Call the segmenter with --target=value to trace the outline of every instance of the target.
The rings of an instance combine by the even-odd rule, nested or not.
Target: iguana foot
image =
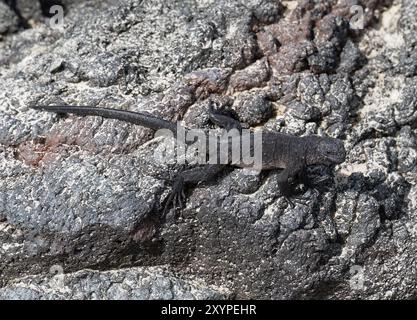
[[[287,201],[291,208],[294,208],[295,206],[295,204],[308,205],[308,200],[305,199],[300,196],[294,196],[292,197],[288,196],[284,196],[285,200]]]
[[[175,180],[173,185],[172,190],[167,197],[165,201],[164,209],[163,213],[163,217],[165,217],[169,210],[171,206],[171,205],[175,212],[176,212],[176,210],[184,207],[186,200],[186,198],[184,190],[184,178],[183,178],[180,173]]]

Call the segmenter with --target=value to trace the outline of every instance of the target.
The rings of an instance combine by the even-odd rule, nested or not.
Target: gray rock
[[[6,286],[0,289],[0,300],[65,300],[72,299],[83,300],[87,299],[102,300],[155,300],[168,299],[172,300],[219,299],[227,299],[230,293],[224,288],[208,286],[201,279],[185,280],[177,277],[164,267],[141,267],[120,270],[102,271],[85,270],[67,274],[60,265],[53,265],[50,269],[51,273],[46,276],[28,276],[20,279],[16,279]]]
[[[16,15],[7,5],[2,2],[0,2],[0,36],[5,33],[17,31],[19,23],[18,17]]]
[[[30,299],[150,299],[257,298],[280,299],[303,298],[371,299],[382,298],[410,299],[416,296],[415,242],[417,235],[417,163],[415,30],[416,1],[365,1],[364,30],[349,30],[350,7],[358,1],[302,1],[296,9],[288,2],[260,0],[203,2],[199,1],[125,0],[121,1],[62,1],[66,8],[64,29],[52,29],[37,3],[19,2],[31,23],[18,31],[16,16],[8,9],[0,10],[6,17],[0,21],[0,149],[0,297]],[[163,204],[179,166],[157,157],[173,141],[166,137],[153,138],[151,130],[108,119],[55,115],[29,109],[30,104],[78,104],[146,112],[174,121],[183,119],[186,126],[210,128],[207,113],[210,101],[218,108],[234,112],[237,118],[253,126],[300,135],[325,134],[344,139],[348,155],[346,162],[333,169],[317,167],[308,170],[317,191],[300,187],[301,201],[292,209],[277,187],[276,171],[249,175],[246,171],[230,168],[213,181],[187,190],[187,205],[176,216],[172,211],[162,220]],[[50,267],[63,266],[66,275],[63,289],[51,288]],[[169,267],[139,267],[152,265]]]
[[[255,126],[269,119],[272,115],[272,107],[271,103],[265,95],[261,93],[253,93],[245,93],[239,94],[236,98],[234,102],[233,108],[239,116],[239,120],[252,126]]]
[[[40,1],[26,0],[18,0],[14,1],[10,1],[11,3],[15,2],[15,9],[20,13],[21,17],[25,22],[29,22],[29,20],[38,21],[41,19],[42,14],[42,10]]]

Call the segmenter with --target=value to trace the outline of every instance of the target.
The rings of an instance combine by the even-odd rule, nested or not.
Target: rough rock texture
[[[72,299],[100,299],[125,300],[138,299],[142,300],[157,299],[223,299],[229,297],[226,289],[209,287],[202,280],[182,280],[177,278],[171,273],[160,267],[140,267],[102,272],[90,270],[84,270],[69,274],[61,273],[60,265],[51,266],[51,274],[47,276],[36,275],[13,280],[6,288],[0,288],[0,299],[61,299],[65,300]]]
[[[278,1],[274,0],[224,1],[161,0],[65,1],[65,28],[52,30],[45,15],[47,10],[28,1],[17,1],[19,11],[8,10],[0,1],[0,207],[0,298],[252,298],[283,299],[416,298],[417,292],[415,259],[417,227],[417,3],[413,0]],[[166,178],[174,176],[179,167],[153,157],[167,141],[153,136],[150,130],[115,121],[96,118],[63,117],[29,109],[30,104],[65,103],[146,111],[170,120],[182,119],[190,127],[210,127],[207,115],[209,101],[216,101],[216,108],[229,110],[249,126],[297,134],[323,133],[343,139],[349,155],[346,162],[333,170],[312,167],[310,175],[328,177],[318,186],[319,194],[309,190],[302,195],[307,202],[291,208],[281,195],[274,181],[277,171],[248,176],[242,169],[230,169],[214,182],[189,189],[187,206],[176,216],[171,212],[166,219],[161,219],[162,203],[171,187]],[[63,291],[49,287],[45,278],[53,265],[60,265],[70,280]],[[358,17],[349,9],[359,5],[364,9],[363,29],[354,29],[350,22]],[[158,286],[155,296],[147,294],[152,286]],[[162,269],[148,266],[167,265],[167,271],[161,275]],[[196,277],[201,285],[190,284]],[[127,288],[112,283],[127,283]]]
[[[3,34],[14,31],[17,31],[19,22],[19,20],[15,13],[13,12],[11,8],[4,3],[0,2],[0,38],[2,34]]]

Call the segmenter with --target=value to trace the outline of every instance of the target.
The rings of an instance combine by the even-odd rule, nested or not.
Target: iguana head
[[[344,145],[342,141],[338,139],[328,137],[312,136],[306,137],[308,145],[306,149],[307,151],[306,159],[307,165],[326,165],[339,164],[345,161],[346,155],[346,151]]]

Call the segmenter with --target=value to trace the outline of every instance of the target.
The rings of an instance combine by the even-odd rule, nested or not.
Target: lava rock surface
[[[415,257],[417,233],[417,3],[412,0],[384,0],[278,1],[274,0],[214,1],[178,0],[60,1],[65,10],[64,26],[52,29],[47,8],[33,1],[17,0],[14,8],[0,1],[0,298],[45,299],[61,298],[146,299],[178,298],[323,299],[407,299],[417,297]],[[155,160],[154,156],[167,141],[148,129],[108,119],[57,115],[30,109],[29,105],[66,103],[148,112],[168,120],[183,119],[186,126],[209,128],[208,109],[210,100],[220,109],[227,109],[248,126],[300,135],[324,134],[344,140],[348,159],[333,170],[312,167],[310,175],[328,177],[314,190],[306,190],[302,195],[306,203],[290,207],[274,181],[278,171],[249,176],[244,170],[232,168],[213,181],[187,190],[188,204],[175,216],[172,212],[162,220],[163,201],[172,187],[166,180],[178,173],[178,166]],[[354,26],[352,6],[363,8],[362,27]],[[57,265],[65,281],[58,287],[54,284]]]

